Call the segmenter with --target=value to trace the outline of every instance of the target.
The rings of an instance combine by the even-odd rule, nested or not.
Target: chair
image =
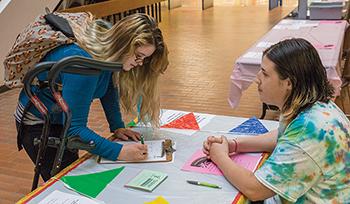
[[[343,40],[343,51],[342,55],[343,53],[342,59],[345,59],[346,57],[346,50],[349,50],[350,48],[350,26],[348,26],[345,31],[344,37]],[[349,4],[350,6],[350,1]]]
[[[350,119],[350,108],[349,110],[350,104],[350,61],[350,48],[347,48],[349,49],[343,51],[343,55],[344,63],[342,75],[341,96],[340,98],[341,102],[342,108],[347,117]],[[347,100],[347,104],[346,102]]]
[[[260,117],[260,119],[264,119],[266,114],[267,110],[278,111],[279,111],[279,108],[277,106],[271,105],[264,103],[262,105],[262,113]]]
[[[347,20],[349,23],[350,15],[350,1],[347,1],[346,10],[346,14],[344,20]]]

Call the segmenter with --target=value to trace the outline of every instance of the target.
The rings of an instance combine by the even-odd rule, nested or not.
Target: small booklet
[[[172,152],[175,151],[175,144],[169,139],[165,139],[161,140],[146,140],[145,143],[148,147],[148,157],[146,160],[134,161],[127,161],[121,160],[113,161],[105,159],[99,156],[97,158],[97,162],[100,163],[104,164],[113,163],[134,163],[155,162],[167,162],[172,161],[174,152]],[[118,143],[123,144],[129,144],[136,143],[133,141],[117,141]],[[168,152],[169,147],[173,151],[169,151]]]
[[[151,192],[167,178],[167,174],[163,173],[163,172],[148,170],[142,170],[138,175],[125,185],[125,187],[132,188],[149,192]]]

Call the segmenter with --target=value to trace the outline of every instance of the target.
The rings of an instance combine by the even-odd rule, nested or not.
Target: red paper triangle
[[[165,125],[161,126],[161,128],[169,128],[186,129],[199,130],[199,126],[193,113],[189,113],[185,115]]]

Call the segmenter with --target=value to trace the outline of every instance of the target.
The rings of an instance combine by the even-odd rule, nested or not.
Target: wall
[[[168,0],[168,8],[169,10],[172,9],[176,8],[181,7],[181,2],[182,4],[181,0]]]
[[[59,0],[11,0],[3,10],[0,14],[0,43],[1,47],[0,52],[0,87],[4,82],[4,69],[3,64],[4,58],[12,46],[17,35],[24,29],[26,25],[33,21],[37,15],[45,12],[45,7],[47,7],[52,11],[59,2]]]

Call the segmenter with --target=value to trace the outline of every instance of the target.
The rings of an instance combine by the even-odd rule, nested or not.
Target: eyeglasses
[[[149,62],[150,58],[151,57],[148,57],[140,53],[135,52],[135,61],[138,65],[142,65]]]
[[[142,61],[147,57],[143,56],[139,56],[135,54],[135,61]]]

